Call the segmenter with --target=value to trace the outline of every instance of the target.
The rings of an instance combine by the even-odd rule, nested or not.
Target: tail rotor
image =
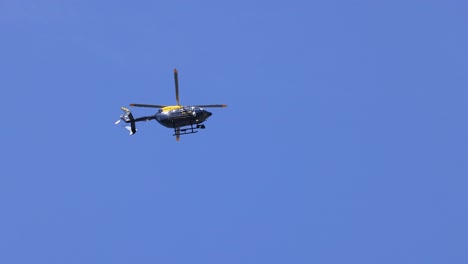
[[[130,123],[130,126],[125,126],[125,127],[130,133],[130,135],[132,135],[136,133],[137,131],[135,123],[135,120],[131,112],[128,108],[124,107],[121,107],[121,110],[125,113],[120,116],[120,119],[115,122],[115,125],[117,125],[122,121],[124,121],[126,123]]]

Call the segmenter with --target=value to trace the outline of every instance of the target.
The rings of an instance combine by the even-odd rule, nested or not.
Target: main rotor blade
[[[193,107],[209,108],[224,108],[228,106],[225,104],[214,104],[212,105],[196,105]]]
[[[178,79],[178,74],[177,69],[174,69],[174,75],[175,83],[175,87],[176,97],[177,105],[180,105],[179,98],[179,94]]]
[[[167,107],[163,105],[159,105],[145,104],[130,104],[130,106],[139,107],[157,108],[162,108]]]
[[[175,128],[175,131],[176,141],[179,141],[180,139],[180,127],[176,127],[178,128]]]

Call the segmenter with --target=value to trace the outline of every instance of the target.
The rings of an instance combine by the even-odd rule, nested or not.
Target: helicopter
[[[136,126],[136,122],[155,120],[160,124],[168,128],[172,128],[177,141],[179,141],[181,135],[197,133],[199,129],[205,129],[205,125],[203,123],[213,114],[210,112],[205,110],[204,108],[224,108],[228,106],[224,104],[201,105],[185,106],[180,105],[179,97],[178,76],[178,70],[174,68],[175,92],[177,105],[164,105],[142,104],[130,104],[131,107],[160,108],[154,115],[135,118],[130,110],[125,107],[121,107],[121,111],[125,112],[121,115],[119,120],[114,123],[117,125],[122,121],[130,125],[125,127],[130,133],[131,136],[137,132]]]

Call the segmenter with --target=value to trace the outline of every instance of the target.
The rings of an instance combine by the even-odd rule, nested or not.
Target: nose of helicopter
[[[212,114],[211,112],[206,111],[206,117],[210,117]]]

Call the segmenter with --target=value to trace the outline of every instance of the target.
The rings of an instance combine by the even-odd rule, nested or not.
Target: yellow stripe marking
[[[183,108],[183,106],[180,106],[176,105],[174,106],[168,106],[161,108],[163,112],[167,112],[169,111]]]

